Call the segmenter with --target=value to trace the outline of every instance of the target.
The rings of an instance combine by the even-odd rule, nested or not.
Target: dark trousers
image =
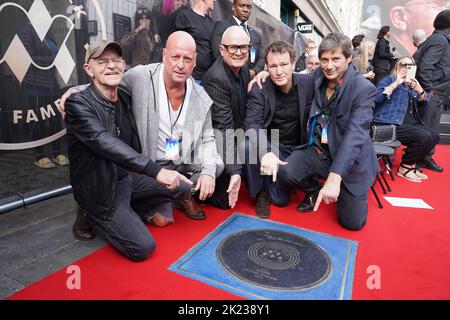
[[[439,128],[441,116],[444,108],[444,96],[442,96],[432,93],[428,106],[424,107],[420,107],[419,110],[420,116],[425,125],[429,128],[433,129],[434,131],[439,132]],[[434,145],[427,156],[431,158],[435,151]]]
[[[229,209],[228,200],[228,194],[225,192],[227,191],[230,178],[224,171],[224,164],[216,164],[216,177],[214,193],[203,202],[209,204],[222,209]],[[171,170],[175,170],[184,175],[188,177],[194,184],[191,188],[195,188],[195,185],[197,181],[200,176],[202,169],[200,165],[190,164],[182,164],[178,165],[170,161],[162,160],[164,161],[156,161],[162,167]]]
[[[302,149],[294,150],[286,160],[289,164],[280,168],[279,175],[279,179],[286,184],[296,187],[301,186],[301,182],[306,178],[315,175],[324,178],[328,176],[330,167],[332,163],[331,159],[323,155],[319,155],[314,146],[309,146]],[[337,204],[337,211],[339,223],[345,228],[351,230],[360,230],[365,224],[367,219],[368,207],[367,203],[368,193],[368,189],[362,196],[354,196],[345,186],[342,182]]]
[[[261,175],[259,159],[257,164],[248,164],[244,166],[244,174],[247,187],[251,196],[256,197],[261,190],[266,190],[269,194],[270,199],[273,204],[280,207],[288,205],[290,201],[291,197],[292,186],[277,178],[276,182],[273,182],[272,176]],[[309,176],[308,178],[300,182],[298,188],[305,192],[314,192],[317,188],[318,182]],[[279,160],[286,161],[296,146],[291,146],[280,144],[279,147]],[[247,138],[245,144],[245,159],[250,159],[249,154],[250,150],[249,141]],[[280,166],[279,170],[284,167],[285,166]]]
[[[121,253],[134,261],[141,261],[148,257],[155,249],[155,241],[140,217],[152,208],[160,204],[172,201],[187,195],[189,191],[189,186],[183,182],[178,188],[171,190],[168,189],[153,178],[135,173],[131,173],[118,182],[116,186],[116,195],[113,205],[115,207],[111,220],[107,221],[100,219],[88,213],[86,219],[96,234],[102,237]]]
[[[404,154],[402,158],[402,162],[408,165],[414,164],[426,157],[439,141],[439,135],[436,131],[421,124],[404,124],[397,127],[397,138],[402,144],[407,147]]]
[[[227,191],[229,184],[231,176],[225,172],[223,172],[220,176],[216,178],[214,193],[204,201],[205,203],[210,204],[218,208],[222,209],[226,209],[230,208],[228,199],[228,195]]]

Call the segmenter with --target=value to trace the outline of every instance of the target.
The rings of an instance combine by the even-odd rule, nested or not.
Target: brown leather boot
[[[87,241],[91,240],[95,238],[95,235],[92,230],[88,223],[86,222],[85,217],[85,212],[79,207],[77,207],[76,212],[76,219],[72,228],[73,234],[75,238],[81,241]]]
[[[202,220],[206,219],[206,215],[204,211],[199,207],[197,205],[194,198],[190,195],[185,198],[178,201],[177,204],[179,208],[183,211],[188,218],[196,220]]]

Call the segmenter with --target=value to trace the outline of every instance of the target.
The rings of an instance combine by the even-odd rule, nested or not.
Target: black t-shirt
[[[195,40],[197,48],[197,64],[192,75],[197,80],[201,80],[213,62],[213,56],[211,48],[210,39],[211,39],[215,23],[209,16],[202,16],[198,14],[191,9],[181,11],[176,18],[175,27],[175,31],[180,30],[188,32]]]
[[[408,107],[404,117],[404,119],[402,124],[411,124],[409,125],[416,124],[421,124],[421,122],[418,114],[416,108],[417,108],[416,104],[417,104],[410,92],[409,94],[408,101]]]
[[[239,106],[239,110],[243,111],[242,114],[246,113],[245,112],[247,97],[247,93],[246,88],[244,85],[243,73],[243,69],[241,68],[238,73],[237,75],[224,63],[225,67],[231,75],[232,74],[234,81],[234,85],[238,99]],[[238,123],[243,123],[244,118],[243,120]]]
[[[276,99],[275,110],[273,118],[271,123],[268,129],[279,129],[279,140],[282,145],[300,145],[299,106],[297,85],[295,84],[286,95],[275,86]]]
[[[322,143],[322,136],[324,127],[328,126],[332,113],[337,101],[336,100],[340,88],[337,84],[334,91],[330,98],[327,97],[326,90],[328,85],[328,81],[325,81],[323,85],[321,86],[320,91],[321,94],[320,97],[322,99],[323,107],[320,114],[315,117],[315,124],[313,128],[313,132],[314,136],[313,139],[314,145],[320,149],[327,157],[331,158],[331,154],[330,152],[328,143]]]

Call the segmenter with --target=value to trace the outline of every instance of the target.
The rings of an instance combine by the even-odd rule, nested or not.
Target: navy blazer
[[[332,162],[330,171],[340,175],[344,184],[353,195],[360,196],[367,192],[372,184],[377,173],[380,169],[369,132],[370,124],[372,120],[376,90],[375,86],[357,72],[357,68],[350,64],[344,76],[330,120],[328,130],[328,139]],[[320,88],[325,79],[323,72],[315,72],[315,94],[310,113],[310,119],[320,113],[323,106]]]
[[[244,124],[245,124],[245,130],[252,129],[267,129],[271,124],[275,112],[276,100],[276,94],[274,85],[269,76],[263,86],[260,90],[257,85],[253,85],[252,89],[248,95],[247,106]],[[309,113],[314,94],[314,79],[312,75],[297,74],[293,74],[293,80],[297,87],[299,107],[299,121],[301,130],[300,135],[300,145],[296,148],[300,148],[308,142],[308,137],[306,128]],[[265,154],[265,150],[259,150],[260,157]],[[278,147],[272,146],[272,150],[278,150]]]
[[[252,44],[255,49],[255,60],[253,64],[251,63],[250,58],[250,54],[249,52],[248,65],[249,69],[253,70],[257,73],[263,70],[265,66],[264,49],[262,45],[261,34],[247,24],[247,28],[250,36],[250,40]],[[215,59],[221,56],[220,51],[219,45],[221,44],[222,36],[225,30],[229,27],[236,25],[238,25],[236,21],[232,15],[231,17],[225,20],[217,21],[214,28],[211,39],[211,48]]]

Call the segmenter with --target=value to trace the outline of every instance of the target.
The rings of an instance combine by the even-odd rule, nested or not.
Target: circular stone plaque
[[[219,261],[227,271],[239,279],[257,286],[275,290],[292,291],[298,291],[310,289],[319,285],[329,277],[332,266],[330,257],[323,249],[308,239],[290,233],[268,229],[260,229],[256,230],[244,231],[235,233],[222,240],[218,246],[216,253]]]

